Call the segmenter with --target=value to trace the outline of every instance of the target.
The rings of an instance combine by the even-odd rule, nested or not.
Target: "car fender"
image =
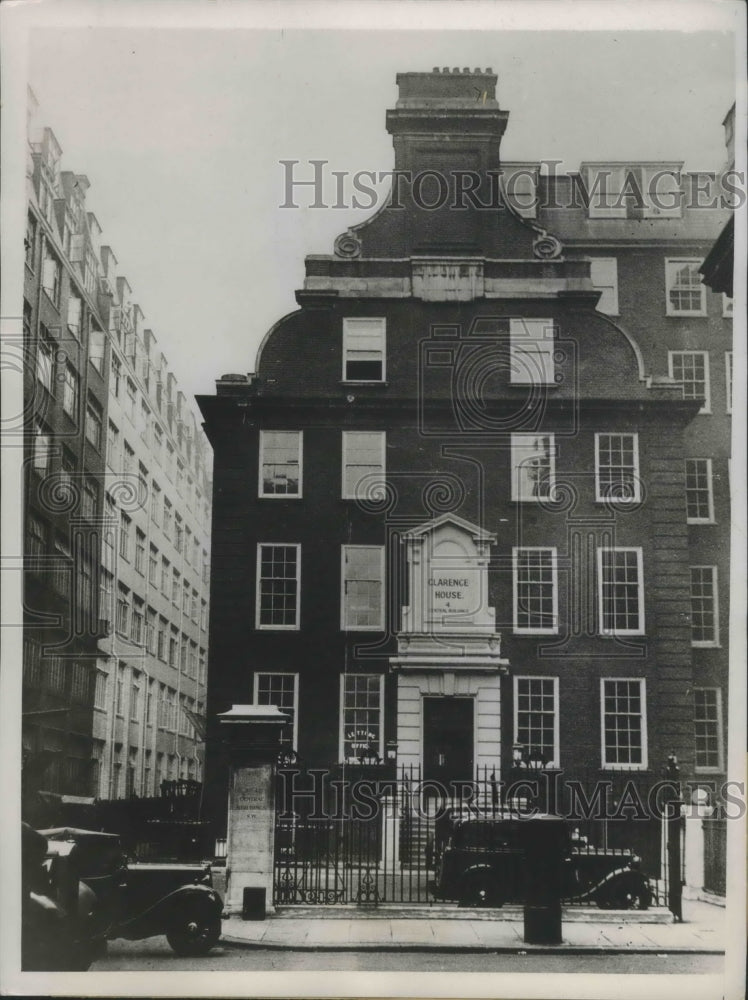
[[[609,872],[604,878],[581,894],[575,899],[586,900],[595,900],[605,896],[607,892],[619,887],[631,886],[637,889],[645,888],[651,893],[648,880],[642,872],[628,867],[622,867]]]
[[[201,918],[220,917],[223,909],[223,904],[220,895],[211,887],[200,885],[187,885],[179,887],[158,900],[153,905],[123,921],[117,929],[117,936],[129,938],[147,937],[165,933],[176,916],[183,916],[188,910],[199,914]]]
[[[460,877],[464,877],[469,874],[475,872],[484,872],[495,873],[495,866],[487,863],[477,863],[471,865],[463,870]]]

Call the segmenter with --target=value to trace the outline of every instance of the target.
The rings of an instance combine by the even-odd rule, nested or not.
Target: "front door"
[[[474,702],[473,698],[449,697],[425,697],[423,701],[423,778],[436,781],[448,788],[451,781],[471,781],[473,777],[473,755],[474,735],[473,728]]]

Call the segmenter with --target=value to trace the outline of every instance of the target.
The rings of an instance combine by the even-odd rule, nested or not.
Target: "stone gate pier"
[[[219,714],[221,730],[229,752],[229,785],[225,907],[230,916],[240,915],[244,912],[245,890],[252,890],[246,898],[254,897],[254,906],[260,898],[264,912],[273,912],[273,884],[276,762],[280,747],[281,730],[289,717],[274,706],[234,705],[229,711]]]

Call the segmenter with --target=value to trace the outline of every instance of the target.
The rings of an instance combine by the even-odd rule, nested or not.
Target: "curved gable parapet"
[[[283,316],[272,325],[266,332],[261,341],[256,354],[255,371],[259,377],[264,375],[263,355],[266,347],[279,329],[302,310],[296,309]]]
[[[459,192],[459,184],[470,182],[470,171],[446,163],[440,166],[401,175],[398,194],[394,199],[392,186],[383,205],[369,218],[349,228],[334,241],[335,256],[342,259],[399,257],[415,255],[447,254],[513,258],[533,258],[540,229],[515,213],[504,199],[498,173],[475,174],[480,187],[471,193]]]
[[[553,375],[539,390],[550,401],[597,399],[644,401],[658,397],[677,398],[677,386],[652,385],[638,344],[626,329],[594,308],[596,292],[581,291],[522,300],[516,298],[443,302],[405,296],[397,298],[349,299],[332,294],[312,296],[301,308],[285,316],[268,331],[258,352],[257,385],[261,392],[287,397],[388,400],[447,399],[475,391],[482,405],[515,401],[528,389],[513,378],[513,330],[525,328],[526,320],[552,330]],[[361,324],[382,330],[383,360],[381,377],[360,380],[345,377],[345,330],[361,330]]]
[[[608,316],[595,310],[574,310],[569,315],[565,325],[560,326],[557,335],[557,347],[563,356],[568,350],[574,354],[574,383],[564,390],[563,395],[572,394],[579,398],[642,399],[652,398],[649,389],[651,381],[646,372],[641,350],[631,334]]]

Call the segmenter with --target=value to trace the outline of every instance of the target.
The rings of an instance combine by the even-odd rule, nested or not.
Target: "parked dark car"
[[[218,942],[221,932],[222,899],[213,888],[210,865],[198,863],[129,862],[116,835],[68,828],[41,831],[47,839],[50,856],[72,856],[81,882],[96,894],[96,920],[105,929],[104,939],[124,938],[132,940],[165,934],[172,949],[179,955],[204,955]]]
[[[105,945],[106,931],[99,919],[96,896],[90,888],[79,881],[75,865],[71,863],[67,851],[52,859],[48,855],[48,842],[44,836],[24,822],[22,828],[22,903],[21,966],[24,971],[86,971]]]
[[[523,844],[523,827],[533,819],[517,815],[509,818],[447,818],[437,829],[435,857],[436,879],[428,884],[430,891],[437,899],[454,900],[465,906],[500,906],[505,903],[524,903],[525,881],[525,854]],[[567,902],[588,902],[601,908],[648,909],[652,899],[651,886],[639,867],[640,859],[630,850],[592,847],[576,838],[568,830],[562,848],[562,899]]]

